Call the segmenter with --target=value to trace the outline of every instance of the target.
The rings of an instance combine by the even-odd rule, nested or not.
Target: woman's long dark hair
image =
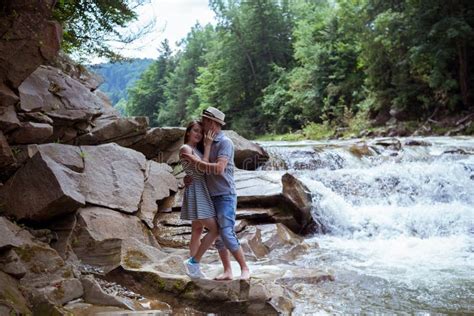
[[[184,136],[184,144],[186,144],[188,142],[189,138],[189,134],[191,130],[194,125],[199,124],[201,127],[202,129],[202,125],[201,121],[197,120],[193,120],[187,125],[186,130]],[[197,144],[196,148],[202,153],[204,152],[204,142],[203,144],[204,136],[198,144]]]

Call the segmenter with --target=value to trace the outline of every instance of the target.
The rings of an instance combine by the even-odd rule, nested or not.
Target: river
[[[474,313],[474,137],[430,137],[426,138],[369,139],[366,146],[359,140],[338,141],[274,142],[259,142],[273,157],[264,170],[289,170],[307,185],[313,195],[313,215],[328,229],[327,233],[308,236],[306,242],[313,246],[312,251],[298,259],[294,264],[307,268],[330,268],[335,276],[335,281],[308,285],[296,285],[294,289],[299,295],[294,314],[365,314],[396,313],[423,314],[430,313],[461,314]]]

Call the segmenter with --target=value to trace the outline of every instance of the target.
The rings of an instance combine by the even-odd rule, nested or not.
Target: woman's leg
[[[192,228],[191,239],[189,247],[190,251],[190,256],[194,258],[200,246],[201,242],[201,236],[204,228],[200,220],[195,220],[193,221],[192,222]]]
[[[193,256],[194,260],[198,262],[200,261],[203,255],[212,244],[218,236],[219,235],[219,231],[217,223],[215,218],[208,218],[210,219],[206,219],[200,220],[201,225],[207,228],[208,232],[202,240],[198,249],[194,255]]]

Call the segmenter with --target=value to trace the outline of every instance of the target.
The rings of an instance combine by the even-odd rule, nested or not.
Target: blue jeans
[[[234,227],[235,225],[236,216],[237,196],[232,194],[228,195],[215,196],[211,197],[217,214],[217,220],[219,227],[220,236],[216,239],[215,245],[218,251],[222,250],[226,248],[232,252],[238,251],[240,244],[235,233]]]

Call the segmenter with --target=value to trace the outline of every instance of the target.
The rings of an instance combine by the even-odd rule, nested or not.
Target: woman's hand
[[[214,131],[210,130],[205,134],[204,139],[204,146],[206,147],[210,147],[212,144],[216,135],[216,133]]]

